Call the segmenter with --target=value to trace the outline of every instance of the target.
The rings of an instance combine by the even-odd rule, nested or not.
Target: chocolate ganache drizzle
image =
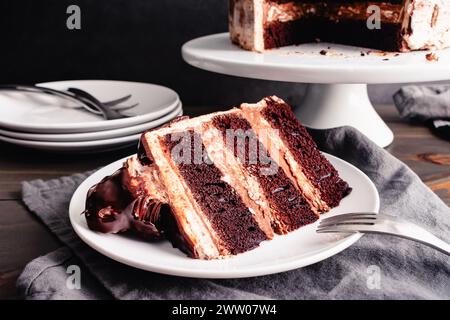
[[[117,233],[131,230],[135,232],[140,236],[149,240],[159,240],[164,238],[164,234],[161,215],[166,214],[170,214],[170,209],[168,205],[144,195],[139,196],[133,199],[133,195],[123,186],[123,177],[125,168],[121,168],[112,175],[103,179],[100,183],[90,188],[87,197],[85,214],[88,226],[92,230],[104,233]]]

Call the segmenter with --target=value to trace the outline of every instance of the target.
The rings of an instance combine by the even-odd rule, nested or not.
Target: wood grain
[[[426,184],[435,192],[442,198],[446,199],[450,198],[450,180],[448,176],[441,179],[434,180],[430,181],[425,181]]]
[[[448,166],[450,166],[450,154],[446,154],[426,153],[422,153],[417,155],[418,159],[424,161],[439,165]]]
[[[16,281],[22,270],[21,268],[18,269],[6,272],[0,272],[0,300],[3,299],[3,300],[8,299],[18,299],[20,298],[16,291]]]
[[[5,273],[23,266],[32,259],[36,257],[47,253],[61,246],[61,245],[54,235],[47,230],[47,229],[33,214],[29,212],[21,202],[17,201],[0,201],[0,273]]]
[[[1,154],[0,159],[0,299],[11,298],[18,298],[15,289],[15,281],[26,263],[39,256],[47,253],[59,247],[60,243],[32,213],[28,212],[21,202],[21,181],[36,179],[49,179],[84,171],[96,169],[118,159],[134,153],[134,149],[125,150],[95,155],[64,155],[33,151],[10,145],[0,143]],[[419,176],[446,204],[450,206],[450,142],[438,138],[432,135],[427,128],[409,124],[401,120],[398,116],[393,105],[377,106],[378,111],[395,133],[395,142],[387,148],[388,151],[411,167]],[[213,108],[209,107],[185,107],[186,113],[193,116],[226,109],[222,107]]]

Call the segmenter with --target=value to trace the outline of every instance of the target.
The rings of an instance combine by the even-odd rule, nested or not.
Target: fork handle
[[[450,255],[450,245],[444,241],[440,239],[431,233],[419,227],[421,229],[421,233],[413,238],[409,238],[412,240],[415,240],[419,242],[435,249],[445,254]],[[404,238],[408,238],[410,237],[406,237]]]
[[[441,252],[445,254],[450,255],[450,245],[444,241],[435,236],[431,233],[422,228],[412,224],[410,224],[411,229],[409,229],[409,232],[403,232],[401,233],[385,231],[371,231],[365,230],[363,233],[385,234],[399,237],[418,242],[428,246]]]

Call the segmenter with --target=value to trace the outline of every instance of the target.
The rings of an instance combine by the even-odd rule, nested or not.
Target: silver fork
[[[106,106],[100,101],[92,95],[85,91],[77,88],[69,88],[68,91],[77,95],[80,100],[90,107],[94,109],[96,108],[102,113],[103,117],[107,120],[112,120],[125,118],[126,116],[122,115],[119,111],[113,110]]]
[[[318,233],[356,233],[379,234],[384,234],[396,236],[419,242],[446,254],[450,256],[450,245],[417,225],[394,216],[382,214],[368,213],[349,213],[327,218],[321,221],[317,230]]]
[[[80,105],[71,106],[71,108],[83,108],[88,111],[95,114],[100,115],[107,120],[119,119],[129,117],[120,113],[120,112],[131,109],[137,106],[138,103],[128,106],[119,105],[119,104],[130,99],[132,95],[129,95],[113,100],[105,102],[101,102],[84,90],[76,88],[70,88],[66,91],[43,87],[36,85],[22,85],[11,84],[7,85],[0,85],[0,90],[7,90],[43,93],[57,96],[74,101],[82,104]]]

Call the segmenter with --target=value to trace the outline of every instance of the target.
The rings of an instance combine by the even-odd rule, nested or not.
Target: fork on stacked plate
[[[87,80],[42,83],[37,85],[0,85],[0,141],[11,143],[35,149],[66,152],[98,152],[126,147],[137,143],[142,132],[161,125],[182,114],[182,104],[177,93],[168,88],[153,84],[119,81]]]

